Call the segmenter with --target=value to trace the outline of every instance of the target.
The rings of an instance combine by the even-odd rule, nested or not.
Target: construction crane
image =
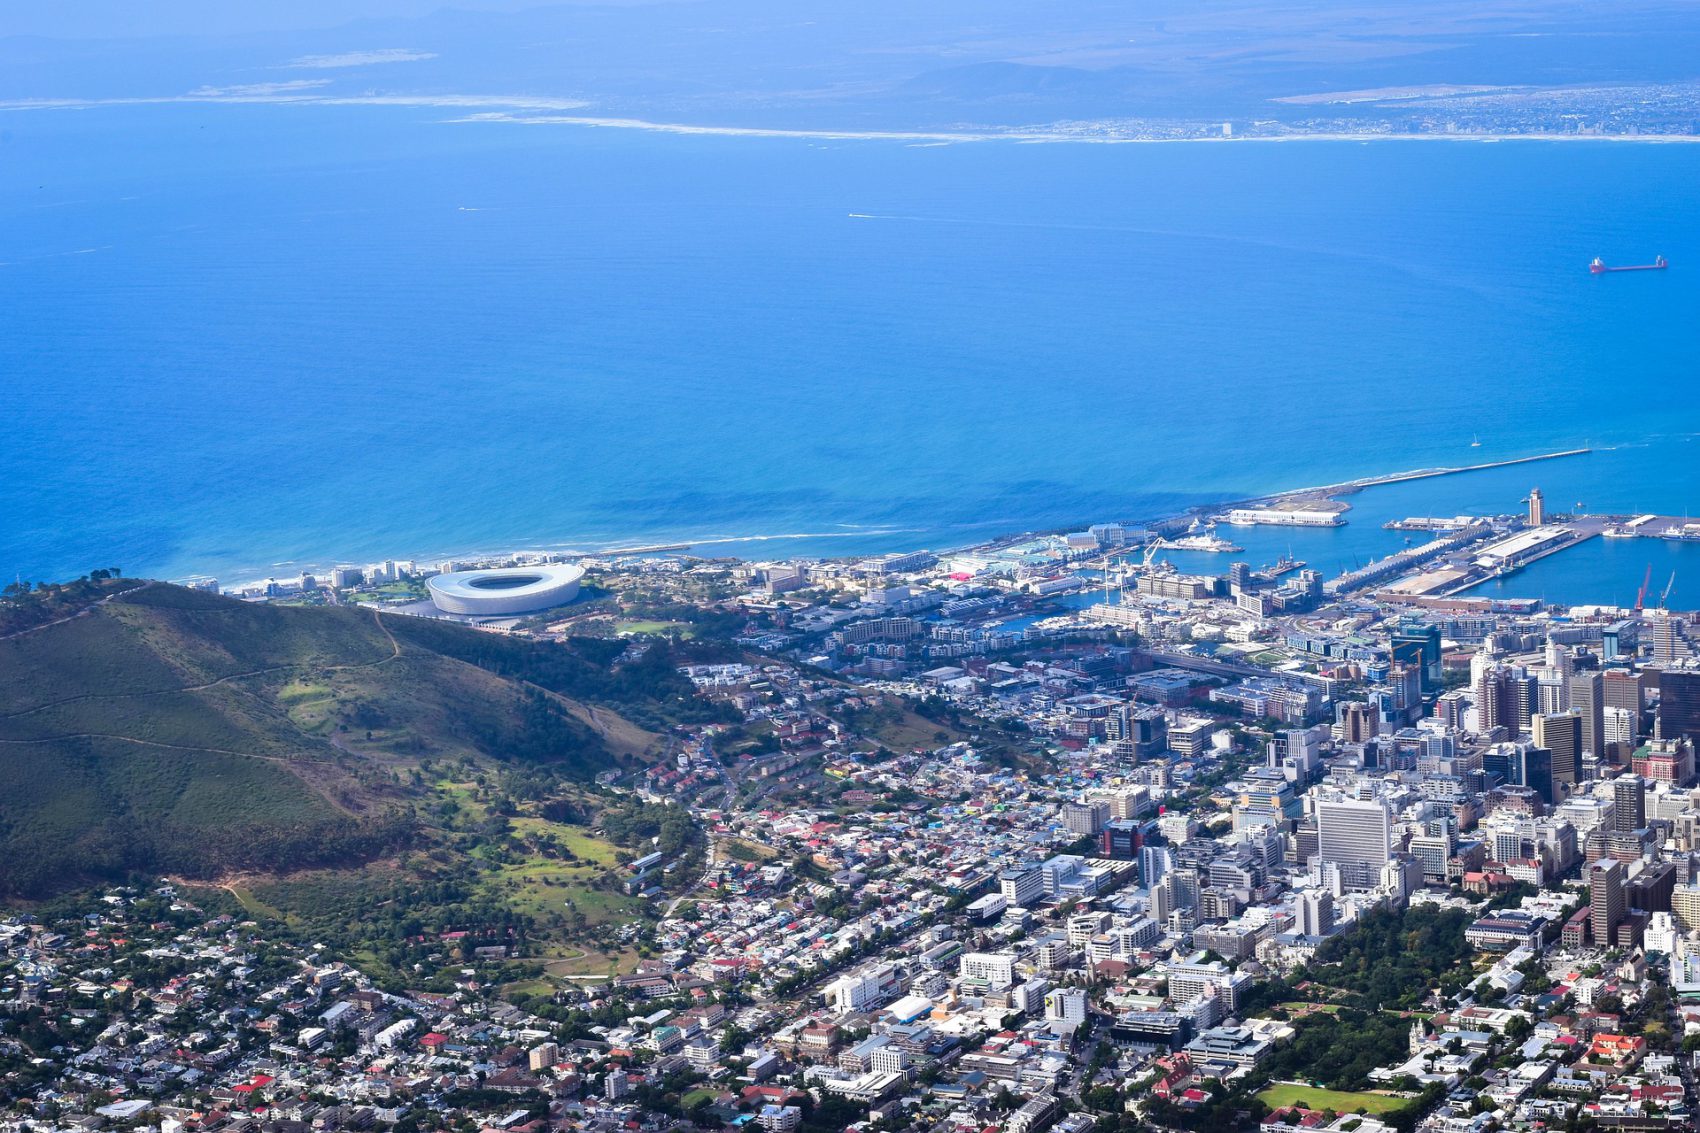
[[[1648,563],[1643,582],[1637,592],[1634,610],[1640,613],[1645,607],[1645,602],[1650,589],[1652,565]]]
[[[1667,609],[1667,605],[1669,597],[1674,587],[1676,572],[1673,570],[1666,586],[1660,596],[1658,607],[1661,611]]]

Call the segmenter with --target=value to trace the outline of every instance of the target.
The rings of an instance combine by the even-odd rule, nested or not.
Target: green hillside
[[[283,874],[304,868],[350,866],[448,841],[433,810],[440,798],[420,766],[457,764],[531,769],[548,782],[583,781],[656,745],[655,729],[709,707],[685,695],[690,689],[661,649],[632,664],[616,663],[621,647],[594,640],[557,645],[509,639],[446,623],[357,609],[260,606],[158,583],[118,594],[83,608],[80,613],[0,638],[0,895],[40,897],[78,885],[144,871],[213,880],[239,873]]]

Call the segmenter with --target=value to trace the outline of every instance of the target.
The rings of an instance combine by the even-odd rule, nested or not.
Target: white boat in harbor
[[[1242,553],[1244,548],[1218,536],[1210,535],[1190,535],[1172,540],[1159,540],[1156,545],[1161,549],[1220,553]]]

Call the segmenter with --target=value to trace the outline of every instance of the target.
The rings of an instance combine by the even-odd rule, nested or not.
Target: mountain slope
[[[78,883],[142,870],[206,877],[236,870],[275,870],[356,863],[406,845],[419,835],[408,771],[421,758],[467,758],[539,765],[567,778],[590,779],[650,736],[621,713],[662,724],[680,678],[666,661],[616,666],[617,648],[598,641],[560,645],[506,640],[455,625],[349,608],[296,608],[256,605],[155,583],[90,608],[78,616],[0,641],[0,895],[44,895]],[[581,716],[613,720],[621,743],[613,748]]]

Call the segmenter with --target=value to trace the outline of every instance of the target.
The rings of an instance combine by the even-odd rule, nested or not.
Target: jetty
[[[1456,466],[1440,466],[1358,478],[1331,484],[1289,490],[1195,507],[1170,522],[1208,515],[1262,509],[1309,510],[1322,501],[1336,501],[1331,505],[1336,515],[1349,509],[1350,505],[1336,499],[1372,487],[1442,477],[1588,455],[1593,452],[1591,446]]]

